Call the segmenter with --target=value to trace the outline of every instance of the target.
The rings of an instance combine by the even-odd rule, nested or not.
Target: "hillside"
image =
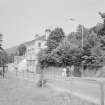
[[[26,41],[16,46],[10,47],[12,48],[5,49],[8,54],[11,54],[16,52],[16,50],[18,47],[19,46],[23,44],[26,46],[30,45],[35,43],[36,40],[45,40],[45,36],[43,35],[44,36],[39,36],[32,40],[28,41]]]
[[[35,40],[30,40],[32,41],[27,41],[16,46],[11,47],[7,49],[5,49],[8,54],[10,54],[15,53],[18,47],[23,44],[26,46],[32,43],[34,43]]]
[[[23,44],[26,46],[31,43],[35,41],[33,40],[31,41],[27,41],[16,46],[11,47],[7,49],[5,49],[8,54],[10,54],[15,53],[18,47]]]
[[[5,49],[8,54],[10,54],[15,53],[18,46],[13,46],[13,47],[6,49]]]

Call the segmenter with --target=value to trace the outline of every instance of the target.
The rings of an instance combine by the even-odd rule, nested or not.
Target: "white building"
[[[41,49],[45,49],[47,47],[46,44],[47,38],[48,38],[51,31],[48,29],[45,31],[45,35],[42,36],[36,35],[34,40],[23,43],[26,47],[26,52],[24,56],[18,56],[14,57],[14,63],[18,64],[19,63],[23,60],[25,59],[27,61],[26,66],[27,64],[27,71],[34,72],[36,72],[37,58],[37,56],[39,52]]]
[[[31,41],[25,43],[27,50],[25,56],[25,57],[27,60],[27,67],[28,69],[26,70],[33,72],[37,71],[36,70],[37,60],[37,56],[40,50],[46,48],[47,47],[46,44],[47,39],[51,31],[50,30],[46,30],[45,33],[46,34],[42,36],[36,35],[35,39]]]

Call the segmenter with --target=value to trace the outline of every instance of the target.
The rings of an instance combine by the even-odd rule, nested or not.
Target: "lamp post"
[[[82,40],[81,38],[82,42],[81,44],[82,46],[82,50],[84,46],[84,44],[83,46],[84,42],[84,38],[83,33],[84,35],[84,28],[82,24],[81,27],[82,25],[81,29],[82,33],[81,31]],[[83,77],[84,72],[83,74],[83,63],[85,62],[82,62],[82,68],[81,73]],[[72,18],[70,18],[70,21],[78,21],[76,19]]]
[[[82,50],[84,46],[83,47],[84,41],[83,33],[84,33],[83,25],[81,25],[82,27],[81,26],[82,30],[81,28],[82,33],[81,31],[82,39],[82,45],[81,43],[82,46]],[[70,21],[77,22],[78,22],[76,19],[72,18],[70,18]]]
[[[83,25],[82,28],[82,50],[84,46],[83,47],[84,42],[84,38],[83,35],[84,31],[83,30]]]

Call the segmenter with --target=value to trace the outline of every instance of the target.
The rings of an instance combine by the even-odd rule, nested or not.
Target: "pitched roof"
[[[41,36],[37,36],[34,40],[28,41],[24,43],[23,44],[27,46],[34,44],[35,44],[36,41],[45,41],[46,39],[45,35]]]
[[[17,48],[21,45],[24,44],[22,45],[29,46],[35,43],[35,41],[39,41],[37,40],[41,41],[39,40],[43,41],[47,40],[46,39],[45,35],[41,35],[43,36],[37,36],[36,39],[29,41],[27,41],[19,45],[11,47],[12,48],[5,49],[7,53],[11,54],[16,52]]]

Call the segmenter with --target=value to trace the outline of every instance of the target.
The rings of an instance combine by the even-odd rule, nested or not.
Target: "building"
[[[48,29],[46,30],[45,31],[45,35],[39,36],[38,34],[36,35],[34,40],[30,41],[25,43],[27,51],[26,49],[26,52],[25,57],[27,60],[27,70],[32,72],[36,72],[37,58],[37,56],[39,52],[41,49],[45,49],[47,46],[46,47],[46,42],[51,31]]]
[[[45,43],[46,43],[46,37],[44,36],[38,36],[33,40],[25,43],[27,49],[26,52],[25,57],[27,61],[27,70],[33,72],[37,71],[36,70],[37,60],[37,56],[40,50],[46,48],[47,47]]]
[[[34,72],[36,72],[36,67],[38,60],[37,61],[37,56],[39,52],[41,49],[45,49],[47,46],[46,47],[46,42],[51,31],[48,29],[46,30],[45,31],[45,35],[39,36],[41,35],[36,34],[34,39],[32,41],[28,41],[24,43],[23,43],[26,47],[26,52],[24,56],[15,56],[14,59],[14,63],[17,64],[23,60],[26,59],[27,63],[27,71]]]

